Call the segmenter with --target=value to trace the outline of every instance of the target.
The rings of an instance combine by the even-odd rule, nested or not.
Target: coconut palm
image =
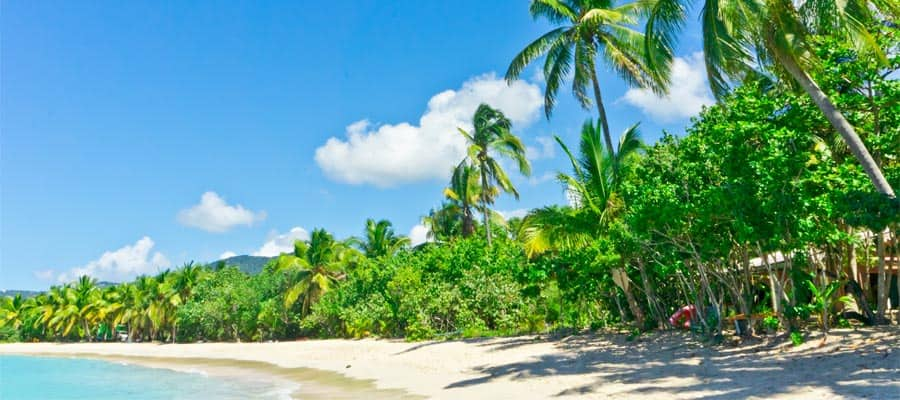
[[[857,46],[860,52],[873,54],[879,59],[886,59],[865,25],[885,16],[896,20],[900,12],[900,7],[895,0],[812,0],[800,2],[789,0],[705,0],[702,9],[703,46],[709,81],[714,93],[719,97],[728,91],[731,80],[759,73],[754,66],[761,63],[774,71],[776,75],[793,81],[809,96],[840,135],[863,168],[878,191],[890,197],[895,197],[894,192],[854,128],[809,73],[818,64],[808,40],[811,35],[826,34],[843,38]],[[687,18],[686,10],[693,0],[645,0],[648,11],[645,42],[649,46],[661,43],[669,49],[674,45],[675,36]]]
[[[284,272],[288,277],[289,287],[285,293],[284,300],[285,308],[289,309],[301,298],[301,315],[308,314],[312,306],[324,294],[329,290],[334,282],[343,278],[345,270],[353,265],[358,261],[360,254],[345,242],[335,240],[332,235],[323,229],[317,229],[312,232],[309,242],[295,241],[293,253],[284,253],[275,260],[275,271]]]
[[[384,220],[375,221],[369,218],[366,222],[365,238],[359,244],[362,250],[368,258],[374,258],[394,255],[401,249],[409,245],[411,240],[407,237],[397,236],[390,221]]]
[[[43,306],[41,321],[47,325],[53,332],[63,337],[67,337],[74,332],[81,338],[91,338],[91,327],[95,324],[98,311],[99,304],[96,300],[99,294],[95,280],[87,276],[81,276],[74,285],[68,284],[52,288],[49,292],[49,302]]]
[[[461,232],[463,237],[469,237],[475,232],[475,222],[473,210],[481,195],[481,187],[479,184],[479,179],[478,170],[471,166],[465,160],[455,167],[448,187],[444,189],[444,195],[458,212],[457,214],[461,222]]]
[[[168,321],[171,328],[171,335],[170,340],[175,341],[177,336],[177,319],[175,315],[177,308],[184,304],[190,297],[194,288],[201,281],[207,277],[207,271],[201,266],[190,262],[168,275],[162,284],[162,294],[164,303],[169,303],[163,309],[167,311]]]
[[[617,151],[612,156],[603,148],[601,128],[588,120],[582,127],[579,149],[579,157],[575,156],[559,137],[555,138],[570,160],[573,170],[573,174],[558,173],[558,179],[567,186],[573,206],[567,207],[551,206],[538,209],[531,212],[522,223],[521,236],[528,254],[535,255],[553,248],[582,246],[587,244],[624,210],[624,204],[618,192],[628,166],[635,161],[642,144],[637,124],[633,125],[621,135]]]
[[[26,310],[26,302],[20,294],[17,294],[13,297],[5,297],[0,300],[0,327],[7,326],[18,330],[23,323]]]
[[[461,207],[455,201],[447,201],[442,203],[440,207],[435,209],[431,209],[428,214],[422,218],[422,223],[428,228],[427,237],[431,240],[442,242],[448,241],[458,236],[462,236],[464,215]]]
[[[530,165],[525,155],[525,147],[519,138],[511,133],[511,122],[499,111],[485,104],[480,104],[476,111],[473,120],[474,131],[470,133],[460,128],[460,132],[465,138],[468,144],[468,160],[471,166],[477,169],[480,179],[480,200],[483,216],[483,222],[485,227],[487,244],[491,245],[490,206],[499,190],[512,194],[517,200],[519,195],[508,176],[494,156],[494,154],[506,157],[516,163],[520,172],[524,175],[530,175]]]
[[[672,57],[671,47],[656,44],[634,29],[643,11],[644,1],[639,1],[617,5],[611,0],[532,0],[529,13],[536,19],[544,18],[558,27],[546,33],[528,45],[513,59],[506,73],[506,80],[511,81],[517,79],[526,66],[542,56],[546,56],[543,67],[543,73],[545,81],[544,107],[547,118],[551,115],[558,91],[564,80],[572,73],[572,92],[579,102],[586,110],[591,106],[588,85],[593,89],[593,101],[596,106],[607,149],[611,153],[614,149],[596,68],[598,60],[615,70],[627,84],[651,89],[657,92],[663,92],[668,81],[669,67]],[[654,63],[647,63],[647,59],[653,59]]]

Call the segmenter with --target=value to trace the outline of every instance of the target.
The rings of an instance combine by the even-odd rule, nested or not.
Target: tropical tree
[[[0,327],[7,326],[18,330],[22,325],[26,310],[26,303],[21,294],[17,294],[13,297],[5,297],[0,300]]]
[[[365,236],[364,240],[360,241],[360,247],[367,257],[374,258],[394,255],[401,249],[409,245],[411,240],[407,237],[396,235],[396,234],[390,221],[384,220],[375,221],[369,218],[366,222]]]
[[[171,325],[171,340],[174,342],[177,336],[177,319],[174,314],[180,306],[187,302],[191,296],[194,289],[201,281],[207,277],[207,272],[205,268],[190,262],[172,273],[164,280],[162,290],[163,301],[168,303],[168,307],[165,307],[167,318]]]
[[[524,175],[530,175],[530,164],[525,155],[525,147],[519,138],[510,132],[512,122],[499,111],[485,104],[480,104],[473,117],[474,131],[470,133],[460,128],[460,132],[468,142],[468,160],[480,176],[480,200],[486,234],[487,245],[491,246],[490,206],[499,190],[512,194],[517,200],[519,195],[508,176],[493,154],[499,155],[510,159],[516,163],[520,172]]]
[[[315,229],[309,241],[295,241],[293,254],[284,253],[275,260],[275,271],[285,273],[288,277],[288,288],[284,295],[285,309],[289,309],[301,298],[301,315],[307,315],[311,308],[323,294],[330,290],[334,282],[343,278],[346,270],[359,260],[360,254],[347,243],[335,240],[333,236],[323,229]]]
[[[455,167],[449,186],[444,191],[445,196],[458,212],[462,228],[462,237],[470,237],[475,231],[475,223],[473,209],[480,198],[481,194],[481,187],[479,184],[479,177],[478,170],[470,165],[465,160]]]
[[[591,107],[591,99],[588,94],[588,84],[592,87],[593,95],[607,150],[612,153],[614,149],[596,68],[599,54],[602,62],[616,71],[623,80],[630,85],[649,88],[657,92],[663,92],[668,81],[669,67],[672,57],[671,47],[655,43],[654,38],[646,38],[632,27],[637,25],[646,2],[642,1],[627,3],[616,6],[613,0],[532,0],[529,13],[535,18],[544,18],[558,27],[546,33],[525,47],[512,61],[506,73],[506,79],[511,82],[519,77],[527,65],[545,55],[543,74],[546,82],[544,98],[545,115],[549,118],[555,105],[557,93],[564,80],[572,73],[572,92],[584,109]],[[647,63],[648,58],[655,63]]]
[[[883,50],[879,48],[867,26],[882,18],[898,19],[900,8],[893,0],[824,0],[797,2],[789,0],[706,0],[702,9],[703,46],[709,81],[714,93],[719,97],[729,90],[731,80],[761,74],[754,66],[761,64],[770,68],[778,76],[783,76],[797,84],[813,101],[832,126],[837,130],[878,191],[892,198],[896,196],[875,160],[854,128],[810,73],[821,63],[815,55],[810,38],[818,34],[833,35],[855,44],[860,52],[874,54],[881,60],[886,60]],[[648,0],[648,10],[645,41],[646,48],[662,45],[671,50],[675,36],[687,17],[686,8],[693,0]],[[666,62],[666,58],[649,57],[651,66]]]
[[[573,207],[550,206],[534,210],[523,220],[522,235],[526,251],[530,255],[539,254],[552,248],[585,246],[603,231],[624,209],[624,204],[619,193],[619,189],[630,166],[636,159],[642,144],[637,124],[631,126],[620,137],[618,150],[613,153],[605,151],[602,140],[601,126],[588,120],[582,127],[578,154],[577,158],[559,137],[554,137],[571,161],[573,174],[558,173],[558,180],[566,186]]]

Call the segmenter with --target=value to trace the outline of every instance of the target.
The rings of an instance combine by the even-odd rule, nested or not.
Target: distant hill
[[[0,290],[0,298],[5,297],[15,297],[16,295],[20,295],[24,298],[29,298],[34,297],[46,291],[42,290]],[[104,289],[108,287],[117,285],[118,283],[111,282],[105,281],[99,281],[96,285],[99,289]]]
[[[43,291],[21,290],[0,290],[0,298],[5,297],[15,297],[16,295],[20,295],[24,298],[28,298],[36,296]]]
[[[214,267],[218,263],[223,262],[229,266],[235,266],[245,273],[252,275],[258,274],[263,271],[264,266],[274,257],[267,257],[244,255],[240,255],[212,262],[209,265]]]

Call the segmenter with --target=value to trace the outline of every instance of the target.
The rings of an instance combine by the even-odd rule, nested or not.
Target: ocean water
[[[136,400],[203,399],[219,399],[223,400],[250,399],[289,399],[292,389],[261,381],[249,381],[208,376],[202,372],[178,372],[166,369],[144,367],[120,362],[73,358],[18,356],[2,355],[0,359],[0,400],[118,399]]]

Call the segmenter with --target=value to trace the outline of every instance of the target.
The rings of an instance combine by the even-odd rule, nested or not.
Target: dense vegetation
[[[637,124],[625,129],[614,148],[593,65],[599,60],[611,66],[631,84],[664,91],[676,26],[684,11],[678,0],[644,2],[652,8],[614,6],[609,2],[539,1],[532,2],[532,14],[565,25],[536,40],[513,60],[508,76],[515,79],[526,65],[545,54],[546,110],[549,117],[558,89],[571,70],[575,95],[583,106],[597,104],[599,121],[585,121],[578,144],[556,140],[571,161],[571,169],[557,175],[573,203],[536,208],[523,218],[506,221],[490,208],[500,194],[518,195],[499,159],[511,160],[524,175],[531,171],[522,144],[501,112],[484,104],[476,110],[472,132],[460,131],[470,146],[443,193],[446,202],[424,217],[433,241],[411,249],[408,239],[395,234],[389,222],[368,220],[361,238],[338,240],[322,228],[252,276],[228,265],[190,266],[102,289],[88,276],[31,298],[9,297],[2,301],[0,340],[96,340],[112,327],[124,326],[131,340],[273,340],[306,336],[440,338],[618,326],[638,330],[671,328],[669,315],[687,305],[694,306],[692,330],[711,340],[737,325],[745,335],[764,330],[791,332],[798,341],[803,329],[848,324],[852,318],[866,324],[884,323],[891,291],[896,292],[896,272],[900,205],[889,188],[900,186],[900,83],[894,78],[900,63],[900,33],[891,19],[897,12],[890,2],[804,2],[833,9],[820,13],[806,6],[794,9],[791,1],[734,2],[756,6],[705,16],[709,29],[704,47],[719,102],[696,117],[682,138],[666,134],[654,145],[643,144]],[[758,53],[758,67],[751,70],[723,61],[736,50]],[[847,26],[837,3],[878,7],[879,13],[855,15]],[[647,37],[630,28],[640,20],[648,21]],[[845,27],[838,36],[818,34],[836,26]],[[744,18],[741,24],[721,24],[725,17]],[[822,107],[831,104],[839,118]],[[731,323],[749,319],[747,326]]]

